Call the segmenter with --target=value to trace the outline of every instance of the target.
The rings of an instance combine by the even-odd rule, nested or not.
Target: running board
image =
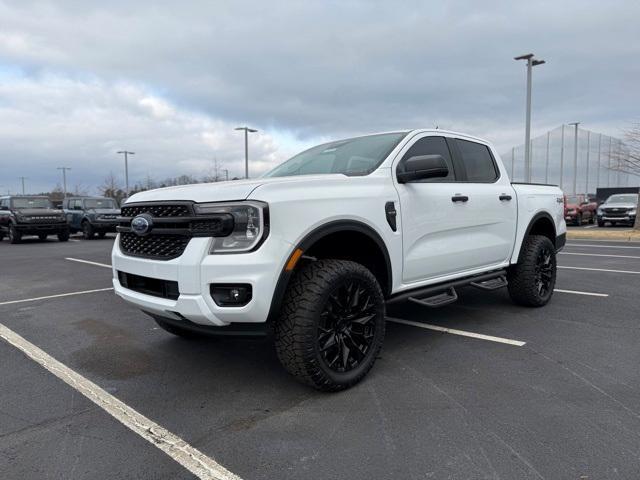
[[[449,287],[446,291],[433,295],[429,297],[421,298],[409,297],[408,300],[414,303],[432,308],[436,308],[450,304],[457,301],[458,297],[457,293],[453,287]]]
[[[398,293],[387,300],[387,305],[391,305],[403,302],[407,300],[424,306],[437,307],[447,305],[456,301],[458,297],[455,288],[465,286],[473,286],[485,290],[493,290],[507,286],[506,274],[506,270],[498,270],[493,272],[477,275],[435,285],[420,288],[405,292]]]

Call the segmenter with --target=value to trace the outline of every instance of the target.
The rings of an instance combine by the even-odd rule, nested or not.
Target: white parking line
[[[564,246],[569,247],[579,247],[600,248],[611,248],[632,249],[640,249],[640,246],[630,246],[608,245],[599,245],[579,244],[567,244]]]
[[[112,268],[112,266],[108,264],[105,264],[86,260],[73,258],[69,257],[67,257],[64,259],[71,261],[97,266],[107,268]]]
[[[13,346],[20,350],[29,358],[43,367],[68,385],[72,387],[112,416],[128,428],[161,450],[200,479],[213,480],[240,480],[240,478],[227,470],[212,459],[190,445],[180,438],[141,414],[78,373],[72,370],[45,352],[5,326],[0,323],[0,337]]]
[[[640,271],[636,271],[618,270],[608,269],[590,268],[582,267],[560,266],[559,266],[556,268],[561,269],[570,269],[577,270],[594,271],[609,272],[616,273],[639,274],[640,274]]]
[[[597,254],[585,253],[565,252],[559,252],[560,255],[572,255],[585,256],[606,257],[623,258],[640,259],[640,256],[615,255],[609,254]]]
[[[52,295],[25,299],[0,302],[0,306],[5,305],[21,303],[30,302],[55,298],[86,294],[113,290],[113,286],[108,288],[96,289],[90,290],[71,292],[67,293]]]
[[[476,333],[460,330],[447,328],[429,324],[407,320],[387,317],[387,321],[436,331],[484,340],[516,346],[522,346],[526,344],[526,342]]]
[[[603,297],[607,297],[610,295],[606,294],[589,292],[576,291],[570,290],[557,289],[554,289],[554,292],[582,295],[588,296]]]

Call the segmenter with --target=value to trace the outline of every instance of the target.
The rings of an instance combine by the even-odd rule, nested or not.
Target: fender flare
[[[324,237],[337,232],[348,231],[361,233],[367,236],[374,241],[383,254],[387,272],[387,285],[382,286],[387,292],[391,292],[392,280],[392,265],[388,250],[381,236],[370,226],[362,222],[355,220],[336,220],[328,222],[317,227],[306,235],[293,249],[293,252],[300,248],[303,252],[307,250]],[[294,271],[288,271],[283,267],[278,279],[272,298],[267,321],[272,322],[276,318],[281,306],[289,283]]]
[[[532,229],[536,222],[543,218],[547,219],[551,223],[553,230],[553,238],[551,240],[556,248],[557,249],[561,248],[564,244],[564,236],[562,240],[562,245],[559,245],[560,241],[559,237],[557,235],[556,225],[552,217],[548,212],[544,211],[540,211],[532,217],[518,246],[518,263],[520,260],[520,256],[522,252],[522,246],[526,237],[529,236]]]

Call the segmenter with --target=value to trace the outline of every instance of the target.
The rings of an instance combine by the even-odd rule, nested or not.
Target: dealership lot
[[[243,479],[416,478],[640,478],[640,243],[573,239],[559,256],[558,291],[547,308],[527,309],[512,305],[505,290],[486,294],[472,288],[462,289],[460,302],[434,311],[407,304],[389,311],[388,332],[383,351],[371,374],[353,389],[337,394],[320,393],[298,384],[281,369],[271,345],[263,340],[213,339],[190,341],[174,338],[156,326],[150,318],[112,295],[109,254],[113,239],[61,243],[29,241],[19,246],[0,241],[0,324],[27,342],[27,348],[39,348],[104,393],[114,397],[198,451],[215,466],[216,462]],[[3,479],[44,478],[195,478],[193,473],[150,439],[80,393],[84,387],[59,378],[18,349],[12,337],[0,341],[0,469]]]

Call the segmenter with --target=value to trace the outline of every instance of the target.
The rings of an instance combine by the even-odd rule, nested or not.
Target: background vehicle
[[[599,228],[605,226],[605,222],[610,222],[613,226],[618,225],[626,225],[633,226],[637,215],[638,197],[638,193],[626,193],[624,194],[616,194],[611,196],[602,204],[597,208],[597,220]]]
[[[91,239],[97,234],[101,239],[109,232],[115,233],[120,211],[115,200],[110,198],[100,197],[73,197],[63,200],[63,208],[68,222],[70,226],[71,233],[82,232],[85,239]]]
[[[46,240],[48,235],[57,235],[60,241],[67,241],[69,237],[69,228],[64,213],[60,210],[54,209],[48,198],[44,196],[6,196],[0,198],[0,241],[6,234],[13,244],[20,243],[24,235],[36,235],[41,240]]]
[[[587,195],[581,194],[580,195],[566,196],[564,198],[564,213],[566,222],[576,225],[582,225],[583,222],[587,222],[592,225],[595,222],[596,212],[598,206],[596,202],[589,199]]]
[[[325,144],[302,152],[259,179],[167,188],[134,194],[122,208],[122,221],[112,254],[114,289],[118,295],[150,314],[162,328],[176,335],[222,334],[273,331],[280,362],[298,379],[321,390],[340,390],[355,384],[367,374],[381,348],[385,331],[385,305],[408,300],[427,307],[439,307],[457,300],[456,288],[468,284],[487,291],[507,286],[514,302],[535,308],[546,304],[552,296],[556,275],[556,251],[564,245],[566,230],[561,189],[552,186],[511,183],[500,159],[491,144],[473,137],[439,130],[416,130],[364,136]]]

